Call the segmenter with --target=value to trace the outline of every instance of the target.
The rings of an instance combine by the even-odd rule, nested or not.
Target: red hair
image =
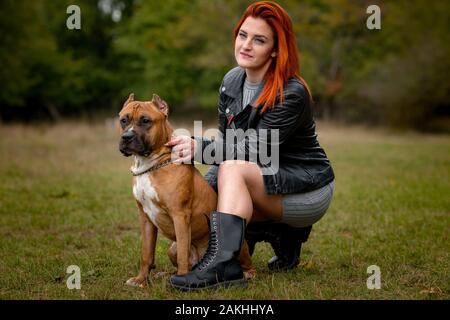
[[[297,78],[305,87],[308,93],[310,92],[306,83],[300,75],[300,68],[298,51],[295,34],[293,28],[291,19],[287,12],[277,3],[269,1],[260,1],[250,5],[244,13],[234,30],[234,41],[236,41],[241,26],[248,17],[261,18],[272,28],[275,36],[275,43],[274,48],[277,53],[265,75],[266,83],[262,92],[256,102],[256,105],[264,104],[261,113],[263,113],[275,105],[279,93],[281,103],[284,99],[283,90],[287,80],[293,77]]]

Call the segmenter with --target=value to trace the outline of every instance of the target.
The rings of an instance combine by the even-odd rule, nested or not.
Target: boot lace
[[[213,262],[216,257],[218,250],[218,245],[217,224],[217,220],[215,215],[213,215],[212,218],[212,228],[210,231],[210,238],[209,240],[207,249],[203,257],[192,269],[196,269],[196,270],[200,271],[206,268],[212,262]]]

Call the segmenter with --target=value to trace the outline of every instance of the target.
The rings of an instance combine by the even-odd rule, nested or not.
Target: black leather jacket
[[[216,165],[212,165],[204,178],[217,190],[217,180],[218,164],[222,161],[236,159],[236,156],[226,159],[227,151],[235,154],[242,153],[248,154],[252,149],[247,140],[258,139],[269,145],[273,144],[270,138],[261,138],[257,133],[234,143],[225,143],[226,137],[232,130],[253,128],[258,132],[262,129],[272,130],[278,128],[279,138],[276,145],[279,149],[279,161],[278,170],[266,171],[272,173],[263,175],[266,192],[270,194],[279,194],[300,193],[317,189],[331,182],[334,178],[334,173],[329,160],[318,142],[310,101],[307,91],[297,78],[292,78],[286,83],[284,91],[284,102],[276,105],[273,109],[268,109],[262,116],[259,112],[262,106],[255,108],[254,104],[260,92],[256,94],[252,102],[242,109],[242,92],[246,74],[244,69],[237,67],[226,73],[220,88],[220,98],[218,107],[219,119],[218,127],[223,139],[211,140],[205,138],[195,137],[201,147],[193,158],[197,161],[205,162],[200,155],[207,147],[216,157]],[[221,153],[215,152],[217,148],[224,148]],[[257,162],[262,169],[268,167]]]

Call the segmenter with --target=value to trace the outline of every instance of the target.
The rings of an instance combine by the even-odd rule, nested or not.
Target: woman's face
[[[246,69],[257,71],[264,68],[271,60],[274,53],[274,34],[271,27],[267,23],[266,21],[260,18],[256,18],[249,16],[251,17],[246,18],[239,31],[235,43],[235,58],[239,66]]]

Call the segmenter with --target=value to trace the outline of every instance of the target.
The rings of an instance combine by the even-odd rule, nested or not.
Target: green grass
[[[221,289],[195,293],[175,292],[167,286],[168,276],[157,278],[151,276],[149,286],[144,289],[129,288],[123,284],[128,278],[137,274],[139,262],[139,231],[137,211],[131,190],[130,159],[122,157],[117,149],[118,133],[112,128],[99,124],[82,124],[66,123],[54,126],[1,126],[0,131],[0,299],[450,299],[449,261],[450,201],[450,137],[421,135],[412,133],[393,133],[355,128],[346,128],[319,124],[319,139],[332,162],[336,175],[335,197],[326,215],[314,227],[309,240],[303,247],[301,264],[297,269],[284,273],[269,273],[265,264],[272,255],[270,247],[264,243],[258,244],[253,259],[259,275],[246,289]],[[157,247],[157,271],[174,271],[166,254],[168,242],[160,236]],[[77,264],[82,272],[81,290],[69,290],[66,286],[66,267]],[[367,290],[367,268],[370,264],[380,266],[382,289]]]

